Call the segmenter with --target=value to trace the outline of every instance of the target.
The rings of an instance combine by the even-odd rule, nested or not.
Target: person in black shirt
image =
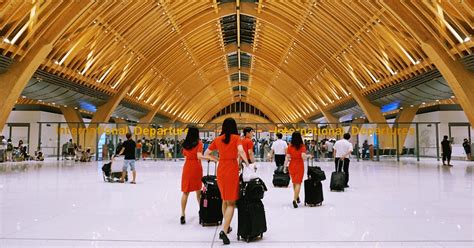
[[[468,139],[464,139],[464,140],[463,144],[462,144],[466,154],[468,162],[469,161],[471,160],[471,147],[470,143]]]
[[[120,180],[120,182],[124,182],[124,179],[129,165],[132,172],[133,180],[129,183],[134,184],[136,184],[136,180],[135,159],[135,153],[136,143],[130,138],[132,137],[131,133],[127,133],[126,135],[127,141],[123,142],[122,147],[118,155],[125,154],[122,176]]]
[[[451,143],[448,139],[448,137],[449,136],[445,135],[442,142],[441,141],[442,151],[442,156],[443,166],[446,165],[445,162],[447,159],[447,166],[452,166],[450,163],[452,150]]]

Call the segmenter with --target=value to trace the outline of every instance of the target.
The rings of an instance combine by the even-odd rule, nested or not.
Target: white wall
[[[439,138],[441,142],[444,135],[448,135],[449,133],[448,122],[468,122],[468,119],[463,111],[437,111],[418,115],[414,118],[414,122],[440,122],[439,129]],[[423,155],[432,156],[436,156],[436,136],[435,124],[430,127],[425,124],[419,124],[420,128],[420,153]],[[454,139],[453,146],[453,152],[452,156],[459,157],[464,157],[465,155],[462,145],[463,139],[468,137],[467,127],[453,127],[451,130],[451,135]],[[415,140],[411,138],[404,144],[408,145],[415,144]],[[474,135],[474,130],[471,126],[471,138],[474,142],[473,133]]]
[[[9,116],[7,123],[30,123],[30,136],[29,145],[29,153],[33,154],[36,150],[38,146],[39,126],[38,122],[66,122],[62,114],[58,114],[40,111],[12,111]],[[41,136],[42,150],[45,155],[53,155],[57,154],[58,140],[58,124],[49,124],[51,125],[42,124]],[[26,128],[13,128],[12,133],[12,141],[15,147],[20,139],[26,143],[27,137]],[[60,140],[61,145],[67,142],[72,136],[62,134]],[[9,136],[9,129],[6,124],[2,131],[2,135],[8,138]],[[61,127],[67,127],[67,124],[63,123]],[[84,119],[85,123],[91,120]]]
[[[413,122],[440,122],[439,127],[439,142],[441,142],[443,136],[449,134],[448,127],[448,122],[468,122],[466,115],[463,111],[438,111],[436,112],[426,113],[415,116]],[[420,156],[436,156],[436,124],[419,124],[419,134]],[[463,139],[468,137],[467,127],[452,127],[451,131],[451,135],[454,139],[452,156],[457,157],[464,157],[465,155],[462,145]],[[416,148],[416,134],[412,135],[408,134],[404,144],[405,148]],[[364,135],[359,135],[359,145],[361,146],[364,140],[367,140],[369,144],[374,144],[374,136]],[[374,125],[363,124],[362,128],[373,128],[376,126]],[[474,129],[471,127],[471,140],[474,140]],[[396,119],[389,119],[388,122],[394,122]],[[415,128],[414,124],[409,128]]]

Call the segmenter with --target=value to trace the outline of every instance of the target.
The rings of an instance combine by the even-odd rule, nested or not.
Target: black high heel
[[[300,202],[300,198],[298,197],[296,201],[299,205]]]
[[[293,203],[293,206],[294,208],[298,208],[298,206],[296,201],[291,202]]]
[[[227,231],[227,235],[228,234],[232,232],[232,228],[230,226]]]
[[[185,221],[185,217],[183,216],[180,217],[180,222],[181,224],[185,224],[186,222]]]
[[[222,241],[223,239],[223,244],[226,245],[230,244],[230,240],[229,239],[225,233],[226,232],[222,231],[219,233],[219,237]]]

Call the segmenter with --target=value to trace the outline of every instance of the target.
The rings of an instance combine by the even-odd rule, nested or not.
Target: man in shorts
[[[120,182],[124,182],[124,179],[129,165],[132,172],[133,180],[129,183],[134,184],[136,184],[136,180],[135,159],[135,155],[136,143],[130,138],[132,137],[131,133],[127,133],[126,135],[127,141],[123,142],[122,147],[118,155],[125,154],[122,176],[120,180]]]

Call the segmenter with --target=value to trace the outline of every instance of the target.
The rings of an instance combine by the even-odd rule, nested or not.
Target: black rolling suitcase
[[[325,180],[324,172],[320,168],[316,166],[309,166],[309,160],[308,163],[308,179],[304,180],[305,203],[305,205],[314,206],[321,206],[324,199],[323,197],[323,193],[321,180]],[[312,165],[312,160],[310,164]]]
[[[322,182],[311,179],[307,179],[304,181],[305,193],[305,205],[314,206],[321,206],[324,199],[323,197]]]
[[[331,176],[331,178],[330,187],[331,191],[344,191],[345,181],[346,177],[344,172],[342,172],[342,167],[344,167],[339,165],[342,163],[343,166],[344,160],[343,159],[339,159],[338,166],[338,170],[333,172]],[[339,168],[341,168],[341,171],[339,171]]]
[[[263,238],[263,233],[267,231],[266,220],[264,206],[261,200],[263,197],[264,193],[267,189],[263,181],[259,178],[246,182],[241,181],[240,194],[240,198],[237,203],[238,211],[238,224],[237,237],[240,241],[241,238],[247,242],[249,242],[257,238]]]
[[[288,173],[285,173],[284,168],[283,166],[279,166],[274,172],[273,178],[272,182],[275,187],[288,187],[290,181],[290,177]]]
[[[223,217],[222,212],[222,201],[219,189],[217,183],[217,177],[214,175],[209,175],[209,163],[208,161],[207,171],[207,175],[202,178],[202,181],[204,185],[201,196],[200,203],[199,218],[199,222],[202,226],[217,225],[221,225]],[[215,173],[217,170],[217,163],[215,163]]]

